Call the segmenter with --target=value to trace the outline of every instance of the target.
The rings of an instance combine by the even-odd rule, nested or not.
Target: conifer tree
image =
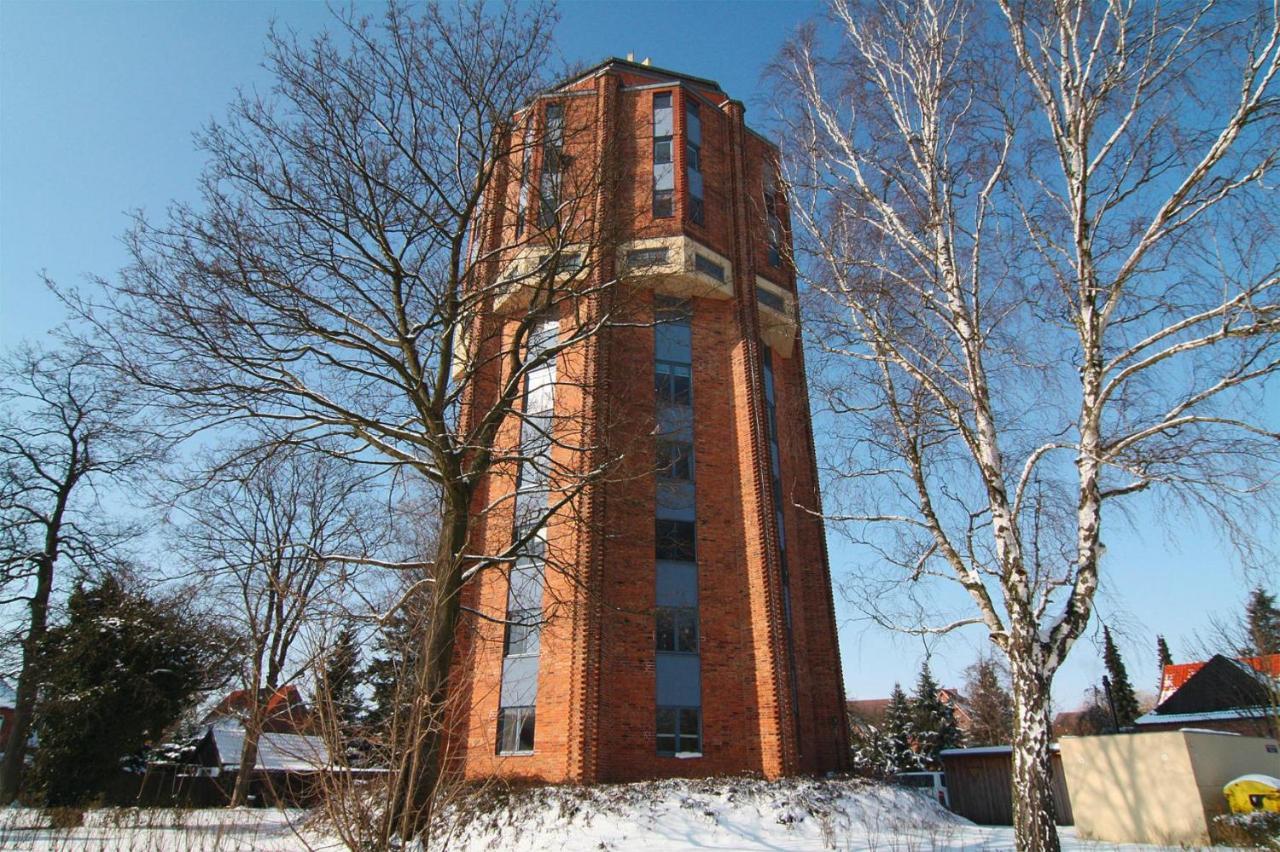
[[[1157,635],[1157,650],[1159,667],[1162,673],[1165,667],[1173,665],[1173,661],[1169,647],[1163,635]]]
[[[912,712],[915,728],[915,749],[924,765],[931,768],[938,765],[938,755],[942,750],[959,747],[962,743],[963,737],[956,723],[953,708],[941,699],[939,686],[933,677],[927,659],[922,665],[912,702]]]
[[[894,771],[918,769],[920,765],[918,756],[913,747],[917,733],[915,723],[912,703],[899,684],[895,684],[884,719],[883,734],[886,744],[886,751],[891,757]]]
[[[1119,651],[1108,628],[1104,626],[1104,662],[1111,683],[1111,699],[1114,707],[1116,727],[1121,730],[1132,727],[1140,713],[1138,702]]]
[[[68,598],[66,622],[50,630],[43,647],[45,677],[35,725],[39,743],[35,763],[35,777],[48,805],[78,805],[94,797],[120,771],[122,759],[139,754],[146,745],[154,743],[190,704],[197,692],[226,677],[227,650],[235,641],[210,624],[192,624],[195,617],[176,600],[156,601],[109,575],[92,586],[78,586]]]
[[[1259,586],[1253,589],[1246,607],[1246,626],[1247,637],[1251,647],[1241,649],[1242,656],[1266,655],[1280,653],[1280,610],[1277,610],[1274,596]]]
[[[993,657],[983,655],[968,669],[965,689],[971,720],[966,736],[966,743],[973,746],[1004,745],[1011,743],[1013,720],[1012,697],[1004,685],[999,665]]]
[[[348,729],[357,721],[362,709],[362,703],[357,690],[360,681],[359,654],[355,629],[349,624],[344,624],[338,633],[333,646],[325,657],[322,687],[330,704],[332,712],[339,726]]]

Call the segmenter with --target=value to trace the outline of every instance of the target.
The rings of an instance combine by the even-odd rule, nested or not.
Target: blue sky
[[[39,282],[41,269],[63,284],[111,274],[126,261],[119,239],[127,224],[126,212],[139,208],[159,214],[172,199],[193,199],[202,160],[191,142],[192,132],[223,110],[236,88],[267,85],[260,63],[265,30],[272,19],[306,33],[324,26],[329,14],[321,3],[302,3],[70,3],[0,1],[0,344],[7,347],[24,338],[38,339],[61,320],[60,308]],[[610,55],[650,57],[654,64],[710,78],[748,105],[748,121],[763,125],[768,106],[759,76],[786,36],[819,8],[808,2],[570,2],[563,4],[559,41],[566,60],[594,61]],[[1155,688],[1155,633],[1165,634],[1177,658],[1189,658],[1210,616],[1232,617],[1243,599],[1245,581],[1230,551],[1205,530],[1178,520],[1176,539],[1151,506],[1138,505],[1135,517],[1140,533],[1111,529],[1100,612],[1119,632],[1131,675],[1138,688]],[[923,651],[920,641],[894,637],[857,621],[851,608],[841,604],[843,657],[846,685],[851,698],[885,696],[895,680],[912,683]],[[1098,652],[1086,637],[1060,675],[1057,692],[1059,706],[1072,707],[1085,687],[1103,675]],[[934,668],[944,682],[954,684],[985,643],[977,631],[933,644]],[[832,568],[836,577],[865,559],[831,535]]]

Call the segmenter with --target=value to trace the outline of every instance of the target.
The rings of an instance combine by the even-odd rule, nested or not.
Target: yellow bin
[[[1224,786],[1223,791],[1228,801],[1230,809],[1233,813],[1248,813],[1258,811],[1273,811],[1280,812],[1280,779],[1270,776],[1258,774],[1248,774],[1235,779]]]

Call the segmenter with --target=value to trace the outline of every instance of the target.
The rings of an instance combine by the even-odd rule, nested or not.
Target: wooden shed
[[[954,812],[979,824],[994,825],[1011,825],[1013,821],[1012,804],[1012,749],[1008,746],[982,747],[945,750],[941,752],[950,808]],[[1052,748],[1053,792],[1058,825],[1072,825],[1074,821],[1060,755],[1055,744]]]

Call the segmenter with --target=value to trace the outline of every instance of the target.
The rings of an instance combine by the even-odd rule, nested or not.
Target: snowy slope
[[[829,849],[845,852],[955,852],[959,850],[1012,850],[1012,829],[976,826],[946,811],[919,791],[854,780],[791,779],[772,783],[744,777],[697,781],[681,780],[587,787],[541,787],[517,791],[491,790],[460,803],[455,832],[434,838],[431,852],[688,852],[699,849],[720,852],[817,852]],[[341,843],[305,811],[222,809],[181,812],[168,811],[102,810],[87,813],[84,827],[51,831],[44,814],[26,808],[0,809],[0,848],[53,852],[279,852],[340,850]],[[1156,848],[1082,842],[1068,829],[1061,831],[1064,851],[1151,850]]]

